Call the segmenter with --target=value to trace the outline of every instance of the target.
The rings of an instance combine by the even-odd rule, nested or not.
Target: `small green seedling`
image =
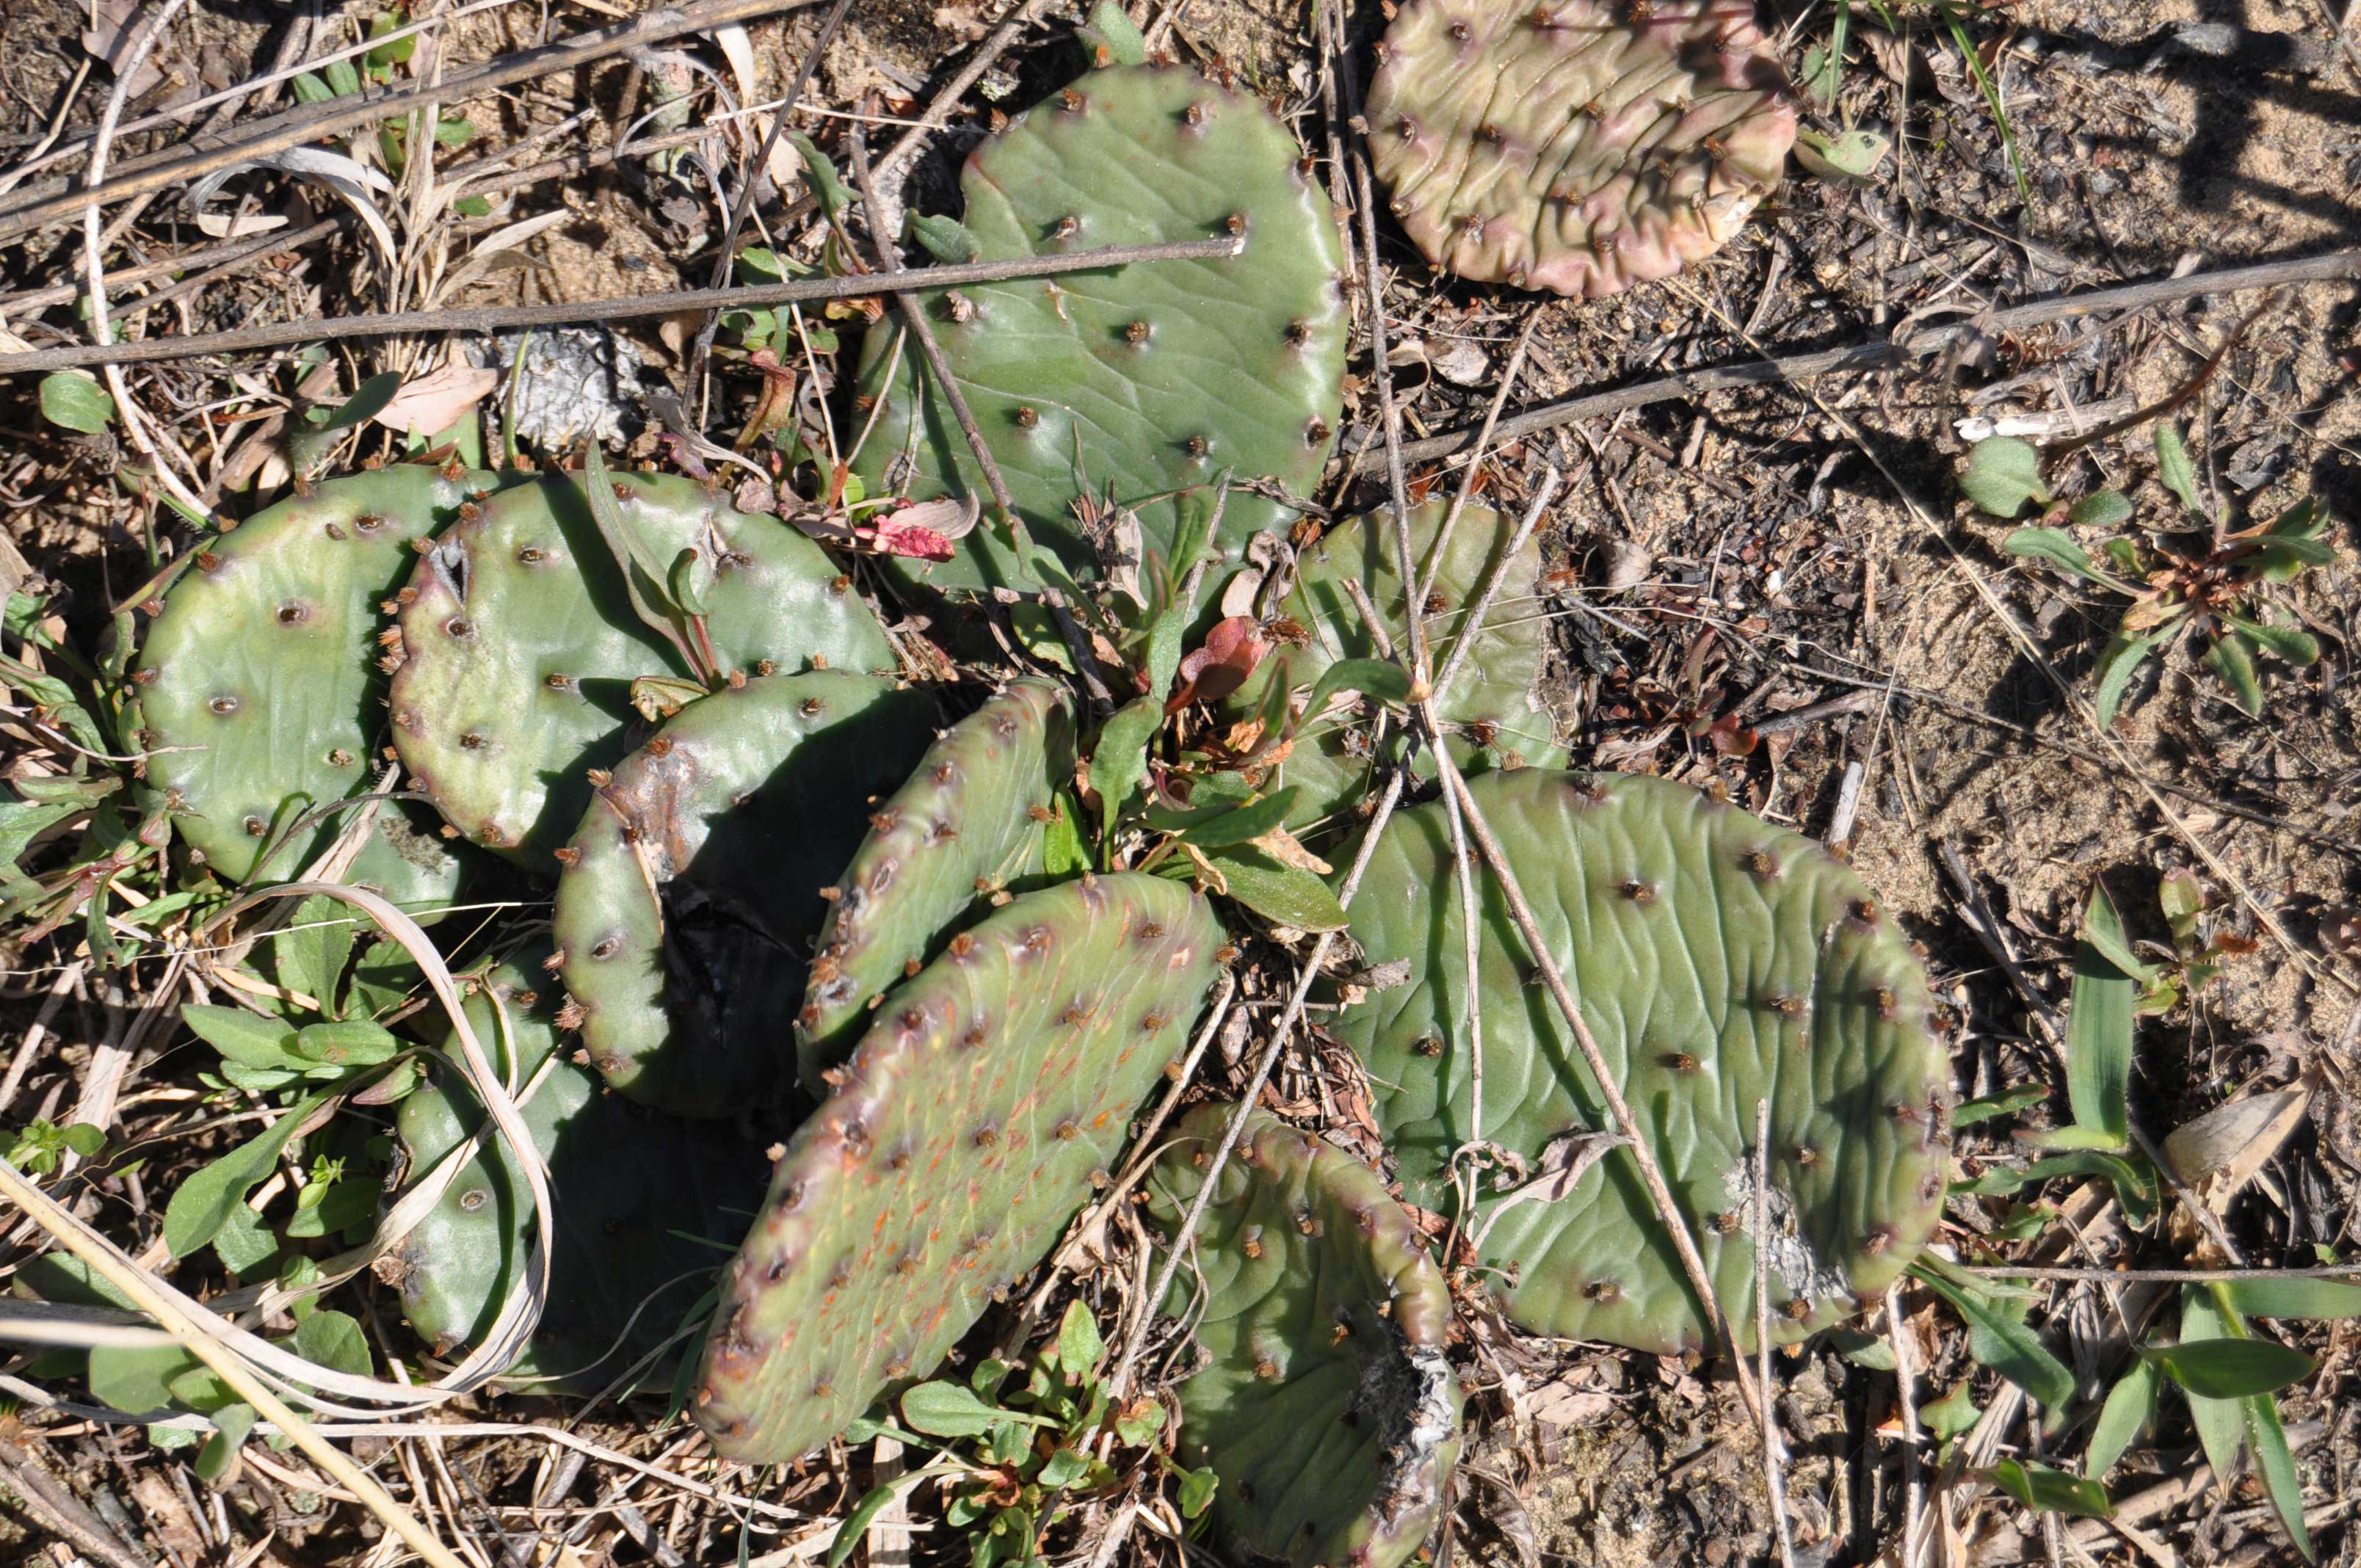
[[[1979,508],[1994,516],[2015,519],[2029,500],[2044,506],[2041,523],[2014,531],[2003,543],[2007,554],[2037,561],[2131,600],[2099,660],[2095,707],[2100,724],[2112,725],[2132,676],[2146,661],[2188,635],[2203,644],[2200,661],[2227,686],[2242,711],[2259,718],[2266,703],[2255,660],[2265,653],[2294,668],[2307,667],[2319,658],[2319,641],[2266,602],[2265,590],[2333,560],[2326,513],[2308,496],[2268,521],[2235,530],[2207,511],[2186,446],[2171,424],[2158,423],[2155,437],[2158,480],[2206,533],[2180,528],[2155,531],[2132,528],[2137,509],[2119,491],[2098,491],[2070,505],[2052,499],[2032,446],[2012,437],[1995,437],[1975,444],[1961,475],[1961,489]],[[2097,561],[2060,524],[2107,531]]]

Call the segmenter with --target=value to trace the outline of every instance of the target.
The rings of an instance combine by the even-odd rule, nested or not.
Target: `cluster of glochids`
[[[704,1340],[691,1405],[722,1453],[758,1463],[798,1458],[937,1365],[1093,1200],[1189,1040],[1232,938],[1179,856],[1152,872],[1087,871],[1072,788],[1086,743],[1063,685],[1029,676],[968,702],[902,680],[892,638],[844,571],[804,534],[686,479],[608,471],[594,449],[580,475],[394,465],[322,484],[214,538],[157,603],[132,681],[142,741],[189,861],[229,881],[283,880],[315,863],[430,913],[490,855],[556,882],[550,923],[479,975],[475,999],[564,1211],[547,1307],[518,1375],[577,1381],[660,1348],[675,1326],[644,1288],[700,1288],[699,1237],[743,1241]],[[1373,707],[1321,677],[1380,650],[1354,590],[1387,617],[1419,616],[1443,671],[1433,706],[1702,1250],[1721,1306],[1750,1343],[1760,1252],[1780,1338],[1801,1337],[1883,1289],[1928,1235],[1942,1192],[1944,1062],[1920,966],[1854,875],[1816,845],[1685,787],[1566,773],[1536,693],[1544,645],[1538,617],[1502,615],[1463,650],[1461,619],[1484,592],[1529,592],[1538,549],[1485,508],[1412,514],[1414,584],[1374,521],[1344,522],[1298,552],[1280,496],[1316,483],[1340,415],[1346,323],[1334,219],[1285,128],[1251,98],[1121,51],[980,148],[967,176],[969,238],[984,258],[1226,232],[1247,241],[1237,257],[922,297],[1025,527],[982,528],[932,572],[901,563],[912,593],[1104,583],[1113,573],[1092,501],[1134,495],[1141,553],[1202,537],[1208,598],[1235,588],[1273,638],[1269,685],[1222,700],[1287,742],[1238,761],[1254,788],[1291,790],[1295,830],[1346,838],[1385,759]],[[1460,1397],[1445,1354],[1451,1303],[1412,1212],[1449,1209],[1457,1150],[1497,1151],[1466,1245],[1511,1319],[1537,1332],[1668,1350],[1707,1343],[1708,1319],[1622,1151],[1568,1179],[1554,1150],[1609,1124],[1600,1088],[1528,981],[1537,956],[1490,903],[1470,975],[1443,807],[1400,811],[1363,880],[1351,931],[1371,967],[1409,975],[1336,1018],[1367,1069],[1399,1189],[1345,1153],[1253,1110],[1231,1161],[1210,1169],[1232,1106],[1191,1112],[1148,1179],[1149,1211],[1173,1227],[1211,1175],[1183,1313],[1198,1344],[1175,1441],[1218,1475],[1222,1528],[1261,1555],[1390,1568],[1428,1533],[1458,1446]],[[1469,274],[1594,293],[1703,254],[1772,180],[1793,124],[1749,18],[1697,2],[1614,19],[1587,5],[1411,0],[1398,18],[1371,103],[1373,135],[1405,224],[1436,258]],[[405,1311],[438,1350],[481,1335],[525,1266],[533,1230],[515,1149],[478,1155],[398,1255]],[[916,497],[981,489],[965,438],[914,347],[878,329],[861,372],[871,489]],[[446,1077],[404,1104],[399,1131],[423,1168],[473,1135],[482,1114],[464,1079]],[[1201,513],[1223,474],[1269,481]]]

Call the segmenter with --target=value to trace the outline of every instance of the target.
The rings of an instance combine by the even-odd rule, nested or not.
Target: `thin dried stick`
[[[265,1420],[298,1446],[334,1480],[358,1497],[386,1527],[434,1568],[465,1568],[463,1562],[412,1516],[365,1471],[285,1404],[256,1375],[244,1359],[198,1326],[172,1299],[156,1288],[153,1277],[22,1176],[11,1163],[0,1157],[0,1193],[16,1203],[49,1234],[158,1322]]]
[[[120,288],[202,269],[218,276],[218,269],[261,255],[293,249],[351,224],[349,216],[325,218],[306,227],[249,236],[110,272],[108,281],[113,287]],[[67,281],[0,297],[0,317],[37,311],[78,298],[83,291],[82,284]],[[161,293],[123,302],[126,312],[148,307],[164,298]]]
[[[0,207],[0,246],[21,241],[42,224],[72,215],[85,207],[185,185],[207,173],[242,164],[359,126],[377,124],[431,100],[465,98],[579,67],[628,49],[751,18],[808,7],[820,0],[702,0],[689,5],[654,9],[635,20],[500,59],[434,83],[363,93],[294,109],[264,121],[245,137],[194,150],[178,150],[126,164],[111,181],[86,188],[66,189],[57,182]]]
[[[873,274],[802,279],[732,289],[681,291],[579,302],[413,311],[288,322],[251,328],[120,344],[0,354],[0,375],[39,372],[90,365],[156,362],[333,340],[449,331],[471,332],[652,317],[718,307],[725,309],[871,297],[889,292],[890,284]],[[912,278],[929,289],[1104,269],[1138,263],[1228,258],[1241,253],[1243,238],[1221,237],[932,267]]]

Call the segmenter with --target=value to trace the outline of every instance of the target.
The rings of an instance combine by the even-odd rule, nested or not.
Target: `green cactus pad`
[[[1470,792],[1512,861],[1555,959],[1692,1227],[1722,1304],[1745,1343],[1753,1343],[1755,1134],[1758,1102],[1772,1101],[1769,1181],[1771,1318],[1776,1340],[1793,1341],[1848,1316],[1897,1276],[1931,1234],[1945,1192],[1947,1072],[1926,978],[1902,930],[1852,872],[1818,845],[1697,792],[1661,780],[1532,771],[1470,781]],[[1380,1128],[1400,1158],[1405,1200],[1439,1212],[1451,1206],[1446,1160],[1473,1137],[1463,937],[1447,824],[1440,803],[1401,813],[1373,856],[1354,910],[1353,931],[1372,964],[1409,959],[1412,979],[1343,1014],[1337,1030],[1368,1066]],[[1708,1345],[1712,1332],[1625,1150],[1613,1149],[1554,1202],[1532,1193],[1507,1207],[1489,1183],[1479,1196],[1480,1259],[1507,1273],[1509,1314],[1532,1331],[1667,1353]],[[1553,1142],[1568,1133],[1613,1129],[1609,1115],[1514,926],[1488,882],[1482,964],[1484,1137],[1544,1171]]]
[[[680,654],[635,614],[624,574],[595,521],[580,478],[549,477],[503,492],[449,532],[414,573],[398,620],[403,658],[391,688],[395,742],[405,766],[462,834],[539,871],[555,871],[552,853],[572,832],[589,799],[588,769],[611,765],[630,750],[631,683],[642,676],[687,677]],[[677,477],[620,473],[610,477],[636,551],[664,568],[693,548],[708,577],[705,632],[724,669],[750,674],[825,667],[855,672],[891,671],[895,656],[875,618],[835,565],[812,542],[779,521],[739,512],[698,484]]]
[[[1388,32],[1366,107],[1375,170],[1389,190],[1392,210],[1430,261],[1464,278],[1593,298],[1669,275],[1720,248],[1778,181],[1797,121],[1775,53],[1757,27],[1748,0],[1407,0]]]
[[[1462,769],[1474,772],[1554,761],[1553,720],[1534,695],[1546,648],[1545,622],[1532,611],[1531,595],[1542,564],[1537,536],[1500,567],[1506,576],[1477,641],[1437,707]],[[1281,607],[1278,652],[1300,704],[1323,671],[1339,660],[1375,657],[1377,648],[1344,585],[1361,584],[1397,645],[1403,636],[1405,592],[1390,513],[1377,512],[1339,524],[1301,557],[1296,584]],[[1448,542],[1438,539],[1449,503],[1436,500],[1410,512],[1412,554],[1422,576],[1435,574],[1422,613],[1433,672],[1439,676],[1457,641],[1459,626],[1516,531],[1514,520],[1477,505],[1466,508]],[[1290,824],[1301,830],[1348,812],[1367,794],[1372,770],[1371,718],[1367,704],[1341,696],[1321,715],[1305,714],[1291,752],[1280,762],[1274,784],[1300,786],[1301,793]],[[1258,677],[1232,706],[1233,717],[1245,717],[1263,689]],[[1438,543],[1444,547],[1439,572],[1434,565]]]
[[[489,474],[404,464],[328,482],[269,508],[206,543],[166,595],[133,672],[149,782],[172,804],[174,830],[203,862],[230,882],[256,877],[259,850],[295,815],[371,789],[387,726],[376,636],[379,604],[397,591],[413,559],[410,546],[459,515],[463,504],[498,482]],[[430,827],[423,828],[397,803],[384,803],[349,877],[413,908],[446,903],[458,885],[462,864]],[[348,818],[336,815],[286,841],[267,870],[270,877],[291,878],[338,837]]]
[[[605,1091],[589,1069],[561,1059],[521,1113],[549,1170],[555,1237],[546,1309],[524,1355],[506,1375],[511,1380],[556,1377],[562,1387],[602,1387],[676,1331],[708,1283],[717,1255],[710,1244],[733,1242],[759,1195],[765,1170],[759,1144],[706,1124],[689,1124],[654,1114]],[[395,1252],[402,1311],[415,1332],[440,1351],[473,1344],[489,1330],[528,1259],[536,1232],[530,1190],[510,1150],[475,1155],[445,1195]],[[546,943],[529,946],[487,977],[506,1005],[516,1085],[521,1089],[560,1042],[554,989],[540,973]],[[445,1067],[437,1084],[420,1089],[401,1102],[396,1124],[413,1173],[422,1174],[475,1131],[483,1115],[462,1076]],[[466,1003],[469,1023],[498,1067],[508,1065],[490,1004],[479,990]]]
[[[941,958],[889,995],[832,1096],[790,1141],[775,1170],[770,1195],[724,1285],[694,1408],[722,1454],[751,1464],[785,1463],[824,1444],[890,1387],[928,1374],[998,1292],[1039,1262],[1128,1136],[1128,1119],[1183,1049],[1214,970],[1222,933],[1207,905],[1178,882],[1130,872],[1070,883],[1017,898],[951,941]]]
[[[1011,878],[1038,870],[1045,828],[1034,814],[1053,810],[1056,786],[1072,779],[1073,744],[1071,707],[1062,689],[1041,679],[1016,680],[941,737],[921,760],[901,790],[876,810],[875,825],[838,882],[840,895],[828,914],[796,1030],[797,1054],[807,1083],[847,1055],[874,999],[905,978],[908,967],[932,958],[979,902],[979,886],[1004,887]]]
[[[1180,1386],[1179,1459],[1191,1468],[1211,1464],[1220,1479],[1213,1501],[1217,1522],[1251,1555],[1307,1567],[1396,1568],[1414,1553],[1433,1528],[1459,1445],[1462,1393],[1443,1353],[1451,1315],[1449,1296],[1411,1222],[1377,1175],[1347,1154],[1253,1110],[1193,1237],[1191,1256],[1202,1279],[1199,1369]],[[1151,1187],[1150,1212],[1171,1229],[1187,1212],[1236,1105],[1203,1104],[1177,1124]],[[1177,1282],[1169,1311],[1193,1316],[1199,1294],[1194,1282]]]
[[[1210,508],[1218,477],[1271,478],[1308,495],[1325,464],[1338,419],[1348,319],[1339,285],[1340,248],[1328,201],[1299,169],[1300,148],[1288,130],[1250,96],[1214,85],[1182,67],[1126,66],[1092,72],[1024,115],[977,150],[965,170],[966,224],[988,260],[1243,233],[1246,249],[1235,258],[1138,264],[1115,271],[979,286],[920,296],[936,333],[1027,526],[1079,581],[1098,575],[1097,551],[1074,510],[1083,497],[1137,509],[1146,549],[1169,555],[1183,507]],[[895,357],[892,319],[870,332],[860,388],[883,407],[855,466],[872,493],[991,498],[971,450],[914,341]],[[955,559],[924,570],[901,563],[917,580],[946,590],[1039,587],[991,518],[959,543]],[[1295,514],[1265,498],[1232,492],[1213,546],[1230,554],[1258,530],[1288,527]]]
[[[794,1077],[778,1024],[794,1015],[804,990],[807,945],[828,913],[820,890],[869,824],[872,804],[904,778],[931,733],[932,705],[922,694],[877,677],[832,671],[763,677],[691,703],[611,772],[564,852],[553,914],[560,969],[589,1060],[612,1087],[641,1102],[684,1116],[722,1116],[772,1102]]]

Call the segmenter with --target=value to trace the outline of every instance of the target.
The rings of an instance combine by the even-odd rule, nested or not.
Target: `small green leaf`
[[[401,1042],[382,1026],[368,1019],[308,1025],[297,1032],[292,1051],[305,1063],[342,1069],[355,1069],[380,1064],[401,1051]]]
[[[1053,1491],[1062,1490],[1080,1479],[1088,1470],[1091,1463],[1087,1455],[1069,1447],[1061,1447],[1055,1450],[1043,1463],[1036,1479],[1040,1486]]]
[[[1090,869],[1089,850],[1082,834],[1080,806],[1070,791],[1060,788],[1052,806],[1054,815],[1043,829],[1042,852],[1045,875],[1054,879],[1078,874]]]
[[[1297,786],[1287,786],[1261,799],[1224,811],[1216,811],[1202,820],[1191,822],[1179,831],[1180,839],[1205,849],[1224,848],[1245,845],[1285,825],[1300,792]]]
[[[296,98],[304,104],[317,104],[332,101],[336,94],[333,89],[317,75],[310,71],[301,71],[291,80]]]
[[[2189,511],[2202,518],[2206,515],[2197,488],[2193,464],[2178,430],[2169,421],[2163,421],[2156,426],[2154,439],[2160,483],[2182,502]]]
[[[1982,1415],[1982,1409],[1973,1402],[1970,1384],[1961,1382],[1942,1398],[1921,1406],[1920,1418],[1939,1442],[1948,1441],[1971,1430]]]
[[[324,431],[335,431],[352,427],[366,422],[387,406],[401,388],[403,378],[400,371],[387,371],[365,380],[352,396],[329,414],[318,428]]]
[[[2115,1510],[2110,1498],[2096,1482],[2080,1478],[2048,1467],[2011,1459],[1999,1462],[1988,1474],[1996,1486],[2019,1504],[2037,1510],[2089,1519],[2110,1519]]]
[[[2316,1561],[2314,1548],[2304,1518],[2301,1483],[2278,1409],[2268,1396],[2255,1396],[2244,1401],[2246,1437],[2276,1512],[2307,1563]]]
[[[1879,131],[1858,127],[1832,137],[1809,127],[1798,128],[1794,147],[1795,156],[1807,170],[1819,179],[1843,184],[1869,184],[1891,148],[1891,138]]]
[[[2264,696],[2250,652],[2234,629],[2216,636],[2202,662],[2229,687],[2235,701],[2249,717],[2259,718],[2264,710]]]
[[[199,1365],[190,1354],[177,1345],[101,1345],[89,1351],[87,1380],[92,1395],[113,1409],[133,1414],[148,1414],[173,1407],[172,1381]]]
[[[1002,1423],[1012,1421],[1038,1426],[1050,1424],[1042,1417],[1005,1410],[984,1402],[967,1387],[944,1380],[936,1380],[914,1386],[903,1395],[901,1404],[905,1420],[913,1430],[930,1436],[953,1438],[982,1436]]]
[[[2128,596],[2137,593],[2137,588],[2098,568],[2080,545],[2060,530],[2044,527],[2029,527],[2014,530],[2003,542],[2004,553],[2021,558],[2039,560],[2080,578]]]
[[[2361,1283],[2321,1278],[2260,1277],[2224,1282],[2215,1288],[2239,1313],[2266,1318],[2334,1320],[2361,1316]]]
[[[273,963],[281,985],[314,997],[321,1004],[324,1015],[332,1019],[342,1016],[336,1003],[343,975],[355,943],[357,921],[338,901],[317,895],[302,900],[288,928],[271,938]]]
[[[2296,668],[2307,667],[2318,660],[2321,651],[2318,639],[2300,628],[2281,622],[2254,621],[2225,614],[2223,619],[2265,652]]]
[[[245,1403],[234,1403],[214,1411],[212,1416],[216,1431],[205,1440],[193,1464],[199,1478],[213,1486],[220,1486],[234,1479],[238,1457],[258,1417],[254,1408]]]
[[[1184,1519],[1194,1519],[1202,1515],[1213,1501],[1219,1484],[1218,1477],[1211,1466],[1183,1472],[1179,1495],[1179,1505]]]
[[[1345,911],[1324,883],[1307,872],[1282,865],[1257,850],[1239,846],[1213,853],[1208,858],[1224,881],[1230,897],[1275,923],[1296,930],[1314,933],[1344,929],[1350,924]]]
[[[1090,785],[1100,797],[1102,816],[1102,853],[1104,863],[1111,865],[1115,840],[1122,809],[1148,771],[1148,747],[1164,722],[1163,699],[1152,694],[1127,704],[1108,720],[1100,736],[1090,763]]]
[[[2252,575],[2261,580],[2276,583],[2290,582],[2308,567],[2332,564],[2336,557],[2334,549],[2321,541],[2312,539],[2273,539],[2258,547],[2250,558],[2254,564]]]
[[[907,226],[913,238],[939,263],[959,264],[974,261],[981,253],[980,242],[972,231],[956,219],[942,215],[924,215],[913,214],[907,218]]]
[[[828,1568],[839,1568],[862,1541],[872,1521],[899,1493],[916,1483],[926,1472],[919,1471],[906,1473],[868,1491],[847,1517],[832,1541],[827,1560]]]
[[[1976,444],[1971,449],[1960,477],[1960,488],[1967,498],[1986,513],[2005,519],[2017,516],[2028,500],[2048,504],[2051,495],[2041,476],[2039,454],[2031,444],[2016,437],[1996,436]]]
[[[96,1156],[105,1145],[105,1135],[101,1128],[88,1124],[76,1123],[67,1125],[62,1131],[62,1140],[66,1147],[78,1156],[86,1159]]]
[[[692,547],[681,551],[674,561],[668,574],[667,584],[673,602],[689,616],[697,617],[709,614],[709,607],[697,585],[704,561],[699,552]]]
[[[1071,1382],[1087,1382],[1095,1371],[1105,1349],[1093,1316],[1080,1299],[1071,1302],[1061,1321],[1058,1341],[1059,1367]]]
[[[1952,1125],[1956,1128],[2015,1113],[2047,1099],[2049,1091],[2046,1085],[2030,1083],[1963,1102],[1954,1109],[1951,1117]]]
[[[2113,727],[2122,697],[2132,676],[2162,640],[2162,636],[2145,636],[2119,630],[2114,635],[2100,654],[2097,663],[2098,683],[2093,703],[2097,722],[2103,729]]]
[[[322,68],[328,85],[335,96],[350,96],[359,93],[362,85],[357,70],[349,60],[333,60]]]
[[[2224,1337],[2187,1341],[2175,1345],[2146,1348],[2141,1354],[2184,1389],[2208,1398],[2232,1399],[2271,1393],[2311,1376],[2318,1368],[2315,1360],[2294,1349],[2267,1340]]]
[[[815,196],[827,216],[832,220],[851,205],[851,194],[842,183],[835,165],[818,148],[809,137],[800,132],[788,132],[787,139],[800,154]]]
[[[1145,63],[1147,53],[1145,37],[1115,0],[1096,0],[1081,32],[1085,43],[1092,49],[1094,65],[1101,67],[1118,65],[1137,66]]]
[[[2246,1440],[2244,1409],[2240,1401],[2213,1398],[2188,1391],[2187,1403],[2208,1463],[2218,1478],[2232,1474]],[[2226,1311],[2205,1285],[2194,1285],[2184,1288],[2179,1334],[2182,1342],[2198,1342],[2242,1335],[2247,1331],[2234,1312]]]
[[[229,1220],[231,1207],[243,1204],[249,1190],[270,1174],[282,1150],[300,1126],[334,1097],[335,1091],[324,1091],[311,1096],[279,1118],[268,1130],[213,1161],[182,1181],[167,1206],[163,1230],[169,1252],[176,1258],[186,1257],[210,1243]]]
[[[2067,1069],[2069,1097],[2076,1125],[2104,1136],[2110,1148],[2120,1149],[2130,1142],[2127,1098],[2134,1038],[2134,1008],[2140,985],[2149,978],[2147,968],[2131,954],[2118,911],[2102,883],[2093,882],[2075,956],[2067,1028]]]
[[[68,370],[52,373],[39,383],[38,397],[41,413],[50,423],[79,433],[94,434],[104,430],[115,417],[115,408],[109,391],[86,372]]]
[[[2052,1413],[2062,1412],[2072,1399],[2076,1382],[2070,1371],[2049,1352],[2034,1331],[2001,1309],[1981,1288],[1938,1272],[1939,1260],[1924,1258],[1911,1266],[1911,1274],[1945,1299],[1969,1324],[1971,1356],[2018,1386]]]
[[[1407,671],[1390,661],[1370,658],[1338,660],[1325,668],[1312,688],[1304,712],[1313,718],[1323,712],[1332,695],[1341,691],[1356,691],[1390,706],[1407,706],[1411,687]]]
[[[2083,1464],[2085,1477],[2094,1481],[2102,1479],[2127,1449],[2154,1421],[2163,1381],[2151,1360],[2136,1358],[2108,1395],[2092,1431]]]
[[[2074,503],[2068,514],[2070,521],[2079,526],[2113,527],[2128,521],[2134,514],[2134,509],[2127,498],[2116,491],[2098,491],[2086,496]]]

